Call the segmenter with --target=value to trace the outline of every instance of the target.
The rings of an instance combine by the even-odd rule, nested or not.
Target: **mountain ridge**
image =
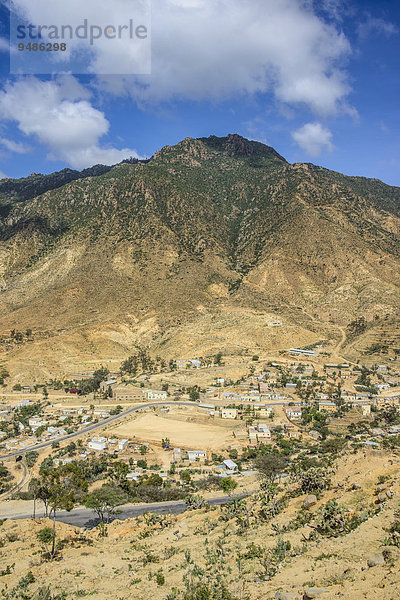
[[[80,347],[78,364],[91,346],[91,356],[98,361],[128,353],[135,344],[142,343],[157,351],[172,354],[186,349],[199,355],[222,348],[236,353],[317,341],[315,336],[335,342],[349,322],[363,315],[371,331],[383,322],[397,322],[399,313],[400,261],[400,190],[374,180],[350,177],[309,164],[290,164],[271,147],[232,134],[224,138],[187,138],[175,146],[166,146],[147,161],[123,162],[93,176],[81,177],[32,197],[11,203],[10,209],[0,216],[0,332],[27,327],[64,347],[64,358],[53,358],[56,369]],[[259,328],[265,315],[287,320],[292,328],[277,338]],[[35,344],[11,349],[12,361],[21,361],[35,371]],[[69,332],[60,342],[60,330]],[[396,335],[392,347],[400,347]],[[216,331],[208,331],[212,320]],[[38,340],[38,354],[44,351]]]

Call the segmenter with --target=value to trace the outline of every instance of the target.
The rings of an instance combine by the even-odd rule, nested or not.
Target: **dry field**
[[[136,418],[109,431],[109,433],[119,437],[131,439],[134,438],[151,442],[161,442],[163,438],[169,438],[172,445],[179,447],[185,447],[191,449],[206,449],[213,450],[222,448],[234,442],[234,438],[232,434],[233,429],[238,429],[238,423],[232,425],[230,429],[225,426],[220,426],[210,420],[210,424],[204,424],[178,418],[173,418],[173,415],[164,416],[149,412],[141,414]],[[240,423],[239,427],[243,427]]]

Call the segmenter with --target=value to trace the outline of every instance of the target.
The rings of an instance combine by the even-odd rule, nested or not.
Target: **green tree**
[[[189,396],[192,401],[195,401],[199,399],[200,398],[200,394],[198,390],[194,388],[192,388],[191,390],[190,388]]]
[[[33,513],[32,518],[35,519],[36,517],[36,502],[38,497],[39,499],[40,495],[40,486],[41,484],[40,479],[36,478],[32,478],[29,483],[28,488],[29,492],[32,494],[33,498]]]
[[[81,499],[83,495],[87,490],[87,482],[83,475],[81,468],[75,464],[69,464],[56,468],[49,468],[44,470],[41,476],[41,482],[46,491],[50,513],[53,518],[53,530],[54,534],[51,553],[52,558],[55,554],[56,520],[56,514],[58,510],[64,510],[71,511],[76,503]]]
[[[38,452],[34,451],[29,451],[31,452],[26,453],[25,457],[27,466],[30,468],[32,468],[35,464],[39,456]]]
[[[230,477],[226,477],[221,480],[221,489],[230,496],[235,489],[236,489],[238,484],[237,483],[234,479]]]
[[[125,462],[121,461],[117,461],[111,465],[107,473],[107,478],[111,481],[116,485],[120,487],[125,487],[127,482],[126,477],[129,471],[129,465]]]
[[[222,352],[218,352],[214,357],[214,364],[217,365],[221,365],[222,363],[222,356],[223,358]]]
[[[187,471],[182,471],[180,474],[180,478],[183,483],[185,484],[189,484],[191,481],[191,476],[189,472]]]
[[[37,534],[37,538],[41,544],[43,549],[48,555],[50,557],[54,557],[55,537],[55,530],[50,527],[43,527]],[[52,548],[50,551],[50,546]]]
[[[92,492],[84,497],[83,503],[85,507],[93,510],[103,524],[105,523],[109,523],[110,517],[116,513],[116,508],[126,502],[128,497],[120,489],[107,485],[103,485],[102,487]]]
[[[261,478],[265,480],[270,484],[274,483],[276,477],[281,476],[287,468],[288,464],[288,459],[282,455],[273,453],[269,453],[260,455],[255,459],[254,464],[255,469],[257,470]]]

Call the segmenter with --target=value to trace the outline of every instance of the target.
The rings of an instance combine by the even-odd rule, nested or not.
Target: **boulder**
[[[277,592],[274,597],[277,600],[298,600],[299,598],[298,594],[294,592]]]
[[[384,492],[388,487],[388,484],[381,484],[379,485],[378,485],[376,489],[378,493]]]
[[[318,597],[327,592],[328,591],[324,588],[311,587],[306,589],[303,598],[305,600],[312,600]]]
[[[368,567],[372,568],[373,567],[380,565],[383,565],[385,562],[384,556],[381,554],[376,554],[372,556],[367,560]]]
[[[360,483],[356,482],[354,482],[352,486],[352,490],[357,490],[362,488],[360,487],[362,487]]]
[[[308,509],[310,508],[317,503],[317,497],[314,495],[309,495],[304,499],[303,504],[303,508]]]
[[[386,493],[380,493],[377,497],[377,503],[382,503],[386,501],[387,499]]]

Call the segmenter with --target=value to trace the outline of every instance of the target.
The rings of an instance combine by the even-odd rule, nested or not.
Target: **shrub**
[[[201,496],[197,494],[191,494],[185,497],[185,502],[187,509],[188,510],[196,510],[209,506],[205,499]]]
[[[298,482],[303,493],[319,493],[326,489],[329,489],[331,481],[331,473],[326,469],[322,467],[311,467],[305,470],[304,470],[298,465],[296,465],[292,470],[292,478],[297,482]]]

